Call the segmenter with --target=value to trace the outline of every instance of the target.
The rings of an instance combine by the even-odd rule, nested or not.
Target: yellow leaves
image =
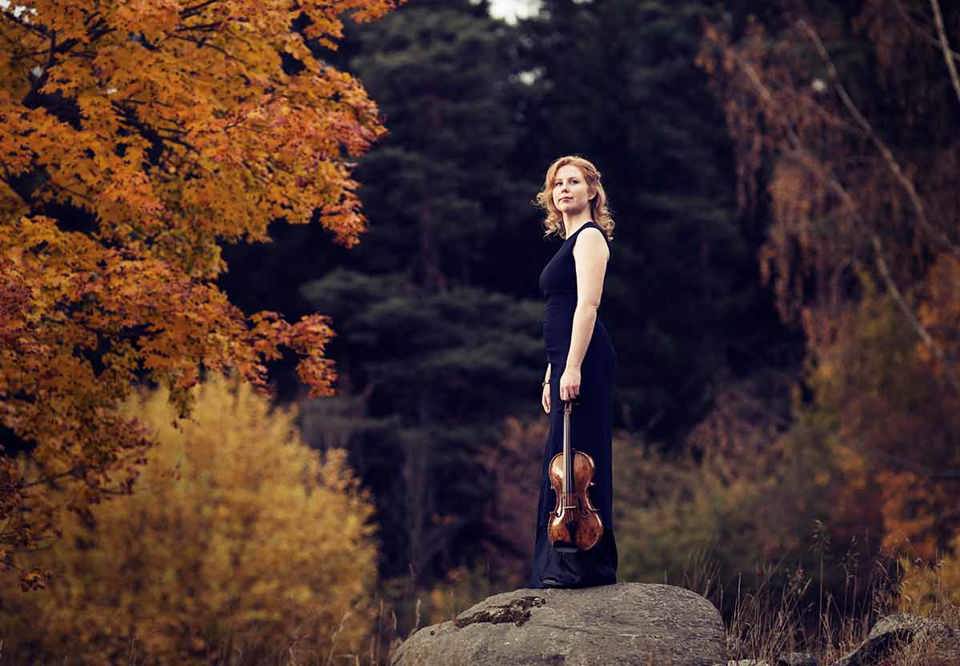
[[[846,483],[852,488],[859,490],[866,489],[868,482],[867,465],[862,452],[852,447],[836,443],[831,450],[834,456],[836,466],[845,476]]]
[[[376,546],[372,536],[373,503],[347,465],[345,451],[333,449],[324,457],[304,444],[295,431],[295,411],[274,409],[244,384],[217,378],[192,392],[198,401],[192,419],[173,429],[168,397],[161,391],[127,401],[123,412],[144,417],[151,425],[159,444],[149,452],[142,479],[130,496],[118,497],[92,507],[93,530],[76,517],[65,520],[65,539],[36,558],[60,563],[62,574],[53,580],[47,596],[6,596],[0,620],[4,635],[38,641],[54,655],[65,636],[76,637],[67,648],[74,654],[97,654],[138,640],[157,661],[182,661],[192,648],[184,628],[228,628],[239,645],[254,644],[267,635],[298,635],[303,649],[328,650],[340,619],[361,603],[376,574]],[[337,646],[357,649],[368,627],[365,613],[354,613],[338,632]],[[179,480],[168,472],[179,469]]]
[[[374,20],[382,16],[402,3],[404,0],[338,0],[332,3],[318,2],[318,0],[304,3],[309,9],[310,14],[322,8],[326,8],[326,13],[331,16],[336,16],[342,13],[348,13],[355,21],[362,22]]]
[[[960,532],[953,538],[949,552],[941,553],[938,560],[932,564],[915,558],[903,557],[897,558],[903,574],[899,582],[898,611],[927,615],[934,615],[950,605],[960,605]]]
[[[148,97],[135,107],[142,123],[163,128],[160,132],[182,131],[181,138],[196,145],[201,157],[206,151],[235,168],[208,180],[232,195],[220,198],[207,197],[197,202],[211,219],[230,221],[237,217],[259,221],[258,228],[265,228],[264,214],[273,216],[284,210],[269,204],[258,210],[236,204],[257,195],[257,187],[244,196],[249,183],[241,170],[248,169],[268,186],[269,180],[292,179],[310,169],[307,160],[325,152],[335,155],[335,144],[316,149],[334,127],[354,151],[358,144],[349,138],[353,129],[318,119],[317,130],[304,131],[304,122],[312,124],[317,96],[301,85],[290,89],[306,96],[302,102],[280,96],[268,106],[248,113],[249,124],[233,125],[234,135],[224,143],[224,120],[211,121],[213,109],[227,111],[243,102],[222,91],[240,89],[239,76],[244,76],[256,86],[276,88],[277,80],[253,70],[241,73],[235,61],[226,69],[206,60],[223,57],[220,52],[180,41],[176,48],[191,51],[144,51],[135,40],[106,38],[93,60],[97,81],[89,75],[77,100],[85,118],[101,139],[121,125],[119,110],[110,106],[108,98],[122,105],[133,95]],[[130,180],[116,175],[122,170],[118,161],[112,165],[103,158],[111,152],[96,148],[91,141],[55,140],[43,133],[31,146],[31,152],[41,155],[63,153],[66,145],[78,148],[55,159],[54,182],[78,193],[68,198],[83,206],[97,205],[97,212],[105,220],[133,215],[146,201],[131,201],[133,212],[109,206]],[[77,88],[87,62],[67,60],[56,65],[48,87],[70,92]],[[308,59],[310,73],[319,71],[319,64],[313,62],[299,36],[284,29],[284,49]],[[308,191],[297,204],[296,217],[307,217],[319,199]],[[296,160],[292,169],[260,170],[259,165],[271,159]],[[268,125],[285,128],[273,146],[261,146]],[[163,166],[168,174],[180,174],[181,178],[195,173],[188,163],[184,169],[169,163]],[[149,12],[137,22],[140,28],[157,17]],[[235,171],[245,182],[236,188],[229,181]],[[326,189],[331,184],[298,180],[314,186],[306,189]],[[118,12],[118,16],[141,9],[137,6],[127,5]],[[106,185],[106,192],[93,194],[98,179]],[[91,150],[89,166],[80,152]],[[168,149],[177,153],[180,145],[173,143]],[[279,189],[289,189],[285,183],[275,182]],[[246,136],[236,136],[240,128],[246,130]],[[284,121],[296,115],[296,123]]]
[[[395,4],[381,0],[311,2],[298,9],[278,0],[235,0],[187,5],[175,0],[134,0],[96,8],[81,0],[64,4],[41,0],[33,5],[35,24],[57,32],[54,42],[21,25],[0,21],[6,58],[0,59],[0,149],[7,173],[37,184],[28,195],[0,184],[0,423],[37,444],[34,452],[0,496],[24,522],[15,528],[28,545],[56,527],[56,508],[36,481],[86,468],[89,494],[78,494],[76,504],[95,503],[108,484],[123,488],[132,484],[150,438],[135,422],[117,419],[111,411],[141,373],[170,388],[170,403],[183,415],[190,410],[200,367],[213,371],[232,367],[261,389],[267,388],[265,361],[280,358],[282,345],[304,356],[297,371],[315,396],[331,394],[335,371],[323,351],[334,332],[319,315],[290,324],[273,312],[246,318],[212,282],[224,267],[218,240],[265,239],[269,223],[278,215],[303,223],[319,208],[322,222],[343,245],[355,245],[365,226],[344,149],[354,158],[385,132],[373,103],[356,80],[313,59],[302,38],[289,27],[302,8],[312,18],[311,34],[328,39],[339,37],[343,11],[365,20],[381,15]],[[60,220],[23,214],[49,205],[54,209],[69,203],[89,215],[92,233],[62,232]],[[308,66],[301,75],[287,76],[280,67],[279,51],[293,54]],[[39,95],[26,102],[30,68],[37,65],[47,78]],[[68,475],[64,485],[82,482]]]

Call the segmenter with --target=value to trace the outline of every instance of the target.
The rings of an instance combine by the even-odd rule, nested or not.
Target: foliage
[[[903,549],[930,561],[960,528],[956,500],[959,383],[955,326],[960,295],[953,282],[960,245],[955,217],[956,200],[959,82],[949,74],[957,56],[946,46],[960,19],[957,5],[944,5],[939,25],[940,2],[866,0],[841,6],[806,3],[782,8],[783,24],[748,22],[737,39],[731,26],[710,26],[699,61],[712,76],[736,145],[741,203],[748,207],[768,197],[774,219],[760,256],[764,281],[772,285],[782,319],[801,323],[807,340],[807,372],[813,402],[796,410],[832,422],[826,450],[830,466],[842,476],[829,482],[835,501],[831,529],[849,538],[854,530],[881,528],[872,548]]]
[[[535,368],[542,359],[542,347],[537,338],[542,306],[471,288],[452,288],[432,295],[408,283],[398,274],[367,276],[352,271],[337,270],[303,288],[306,296],[320,310],[331,313],[340,326],[335,354],[344,359],[342,373],[356,394],[364,396],[365,406],[352,420],[354,429],[349,445],[356,469],[376,495],[385,551],[390,554],[381,563],[381,577],[407,576],[421,584],[443,578],[447,568],[472,564],[483,555],[483,541],[500,537],[484,532],[486,506],[491,500],[495,479],[485,471],[487,453],[505,437],[504,414],[536,410],[540,387]]]
[[[505,418],[536,414],[545,363],[540,338],[541,303],[516,297],[534,290],[541,262],[530,260],[531,248],[546,255],[530,202],[537,185],[511,167],[520,132],[512,114],[519,83],[513,77],[516,64],[516,30],[489,17],[485,9],[465,0],[418,0],[382,20],[348,33],[346,67],[363,81],[391,123],[391,134],[361,159],[357,173],[364,184],[361,192],[371,228],[368,241],[344,258],[341,267],[303,285],[300,291],[311,308],[333,314],[339,336],[331,343],[346,391],[364,402],[349,444],[355,467],[376,494],[384,546],[381,574],[385,579],[404,578],[406,600],[464,570],[477,569],[504,543],[502,534],[488,529],[493,504],[503,506],[494,476],[485,468],[491,454],[506,437]],[[413,615],[401,607],[401,623],[409,627]]]
[[[361,22],[379,17],[396,4],[393,0],[343,0],[299,3],[242,1],[138,3],[40,0],[27,7],[8,2],[0,12],[3,49],[0,61],[0,152],[4,154],[0,185],[0,420],[5,450],[30,454],[35,476],[21,477],[9,456],[0,461],[0,564],[13,567],[15,554],[40,546],[57,532],[57,508],[46,499],[46,486],[55,480],[71,488],[62,498],[79,511],[109,494],[129,492],[149,442],[135,420],[118,417],[113,408],[137,380],[149,379],[166,385],[182,416],[190,412],[189,390],[203,370],[233,368],[266,392],[265,361],[280,357],[282,345],[303,356],[297,372],[315,396],[330,394],[335,373],[323,350],[332,333],[325,317],[312,314],[291,325],[271,310],[245,317],[212,282],[225,268],[217,241],[267,240],[266,227],[275,217],[302,224],[318,209],[321,222],[342,244],[355,245],[364,226],[350,163],[384,133],[376,107],[356,80],[309,54],[306,39],[335,48],[344,12]],[[35,572],[24,575],[24,585],[42,585]]]
[[[295,426],[296,411],[274,409],[244,381],[215,378],[191,389],[197,403],[190,420],[178,420],[165,389],[129,397],[121,411],[126,417],[142,417],[156,441],[132,494],[98,504],[83,514],[68,514],[62,519],[63,537],[52,548],[32,555],[30,560],[55,572],[45,593],[17,592],[8,572],[0,616],[5,651],[27,661],[81,657],[86,664],[128,658],[129,649],[165,663],[206,663],[221,649],[263,659],[290,648],[296,660],[326,658],[328,654],[360,651],[369,628],[371,610],[366,606],[376,578],[376,547],[371,524],[372,502],[345,463],[345,451],[331,448],[322,456],[302,443]]]
[[[760,571],[765,564],[784,555],[802,557],[799,538],[803,530],[824,507],[815,502],[816,490],[799,469],[804,460],[783,463],[782,444],[740,459],[712,447],[699,455],[691,450],[669,457],[650,445],[624,446],[625,442],[616,448],[614,488],[616,493],[615,517],[620,555],[620,575],[623,579],[691,586],[698,584],[688,578],[714,566],[718,580],[712,582],[726,590],[735,589],[740,578],[744,589],[753,589],[760,584]],[[727,597],[725,611],[731,610],[734,599]]]
[[[824,409],[804,409],[800,387],[785,382],[782,375],[770,373],[727,384],[709,418],[698,426],[681,455],[664,454],[650,442],[621,443],[615,450],[615,505],[622,578],[683,585],[710,597],[729,619],[735,617],[739,605],[763,599],[775,606],[794,597],[800,611],[796,619],[814,630],[822,619],[829,622],[839,617],[859,617],[858,609],[869,607],[873,587],[887,584],[876,580],[871,558],[882,519],[871,495],[857,496],[851,488],[858,488],[836,451],[837,414]],[[783,401],[772,397],[787,390],[791,395],[786,414],[771,414],[769,406]],[[805,572],[811,584],[798,592],[794,578],[797,571]],[[848,506],[862,507],[856,514]]]
[[[960,534],[954,538],[951,549],[932,565],[922,561],[908,558],[900,558],[899,563],[904,572],[900,581],[898,598],[901,611],[926,615],[935,615],[945,607],[952,606],[960,610]]]
[[[524,87],[517,79],[517,30],[492,18],[468,0],[416,0],[396,13],[357,30],[347,68],[364,82],[391,124],[391,133],[362,159],[357,170],[366,213],[371,221],[371,242],[352,253],[350,267],[379,273],[399,272],[429,292],[462,286],[481,287],[500,293],[526,295],[535,289],[539,266],[529,263],[530,247],[539,241],[535,208],[528,204],[536,192],[540,175],[518,170],[513,157],[524,148],[514,110]],[[503,267],[517,267],[526,276],[521,283],[519,274]]]
[[[828,410],[836,414],[837,429],[832,439],[830,455],[836,460],[842,476],[834,518],[843,533],[849,531],[840,522],[860,530],[871,525],[881,537],[877,545],[891,551],[899,550],[932,562],[960,529],[960,517],[955,508],[956,481],[948,471],[960,467],[960,455],[954,442],[960,427],[958,404],[925,360],[918,355],[915,334],[888,297],[869,292],[854,310],[842,313],[837,339],[829,348],[822,350],[808,377],[816,399],[810,410]]]
[[[483,533],[486,537],[481,545],[484,552],[484,562],[490,571],[493,581],[503,589],[514,589],[526,586],[529,579],[534,544],[539,493],[539,481],[542,477],[543,452],[549,433],[549,417],[541,411],[536,419],[526,420],[510,417],[505,420],[503,436],[497,446],[484,452],[482,457],[483,473],[494,481],[493,495],[485,508]]]

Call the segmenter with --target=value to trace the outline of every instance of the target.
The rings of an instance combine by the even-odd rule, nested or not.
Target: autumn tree
[[[155,441],[132,494],[98,504],[86,515],[70,514],[61,523],[65,537],[32,558],[55,572],[45,594],[17,591],[13,571],[4,574],[0,618],[5,654],[24,664],[77,658],[81,663],[127,660],[138,654],[152,663],[208,663],[219,653],[241,651],[251,663],[266,663],[280,652],[313,664],[333,654],[361,652],[370,629],[370,593],[376,581],[376,547],[372,500],[346,464],[344,449],[328,449],[322,455],[302,442],[294,409],[275,408],[246,382],[217,376],[189,390],[197,401],[190,419],[179,420],[165,388],[130,395],[121,413],[143,420]]]
[[[807,342],[811,404],[803,409],[829,420],[828,451],[840,471],[829,480],[839,533],[849,538],[856,530],[874,526],[883,534],[882,545],[890,550],[905,548],[928,560],[947,549],[960,525],[956,502],[960,465],[956,443],[960,430],[960,345],[957,338],[960,241],[957,223],[958,138],[960,7],[935,0],[865,0],[840,7],[814,3],[782,3],[778,21],[747,20],[743,25],[711,25],[700,61],[713,76],[737,150],[741,205],[769,202],[773,221],[760,256],[764,280],[773,287],[782,319],[802,325]]]
[[[385,14],[401,0],[308,0],[302,3],[168,0],[148,3],[37,0],[24,6],[6,3],[0,11],[0,170],[0,445],[7,453],[0,461],[0,563],[16,568],[15,554],[32,549],[59,533],[60,512],[67,508],[83,514],[91,504],[130,489],[151,439],[135,418],[120,416],[114,407],[138,380],[163,384],[182,415],[191,409],[190,389],[204,373],[234,368],[262,391],[267,391],[265,361],[279,357],[283,346],[302,356],[297,372],[315,396],[330,394],[335,373],[323,350],[332,333],[327,318],[314,314],[290,324],[274,311],[246,316],[212,282],[226,269],[218,242],[266,240],[270,220],[305,223],[318,211],[320,222],[344,246],[356,244],[364,228],[351,163],[384,133],[376,107],[356,80],[310,54],[308,42],[336,48],[344,15],[365,22]],[[12,455],[29,455],[37,472],[22,477]],[[62,504],[51,503],[45,490],[52,484],[66,488]],[[24,584],[43,582],[25,572]]]

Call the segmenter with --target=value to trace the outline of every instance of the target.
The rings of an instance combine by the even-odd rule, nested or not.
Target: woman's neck
[[[574,233],[584,224],[592,221],[591,212],[587,209],[579,213],[569,216],[564,216],[563,222],[565,230],[565,238],[569,238]]]

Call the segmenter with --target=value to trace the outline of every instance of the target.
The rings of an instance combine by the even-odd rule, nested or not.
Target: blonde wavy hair
[[[543,222],[546,236],[553,234],[563,238],[565,233],[562,215],[553,202],[552,194],[553,184],[557,171],[563,166],[570,164],[578,167],[583,173],[589,190],[596,194],[590,202],[592,220],[601,228],[608,240],[613,240],[613,231],[615,224],[607,204],[607,197],[601,181],[601,174],[593,163],[579,155],[568,155],[556,159],[550,165],[546,173],[542,190],[537,193],[534,203],[546,211],[546,217]]]

